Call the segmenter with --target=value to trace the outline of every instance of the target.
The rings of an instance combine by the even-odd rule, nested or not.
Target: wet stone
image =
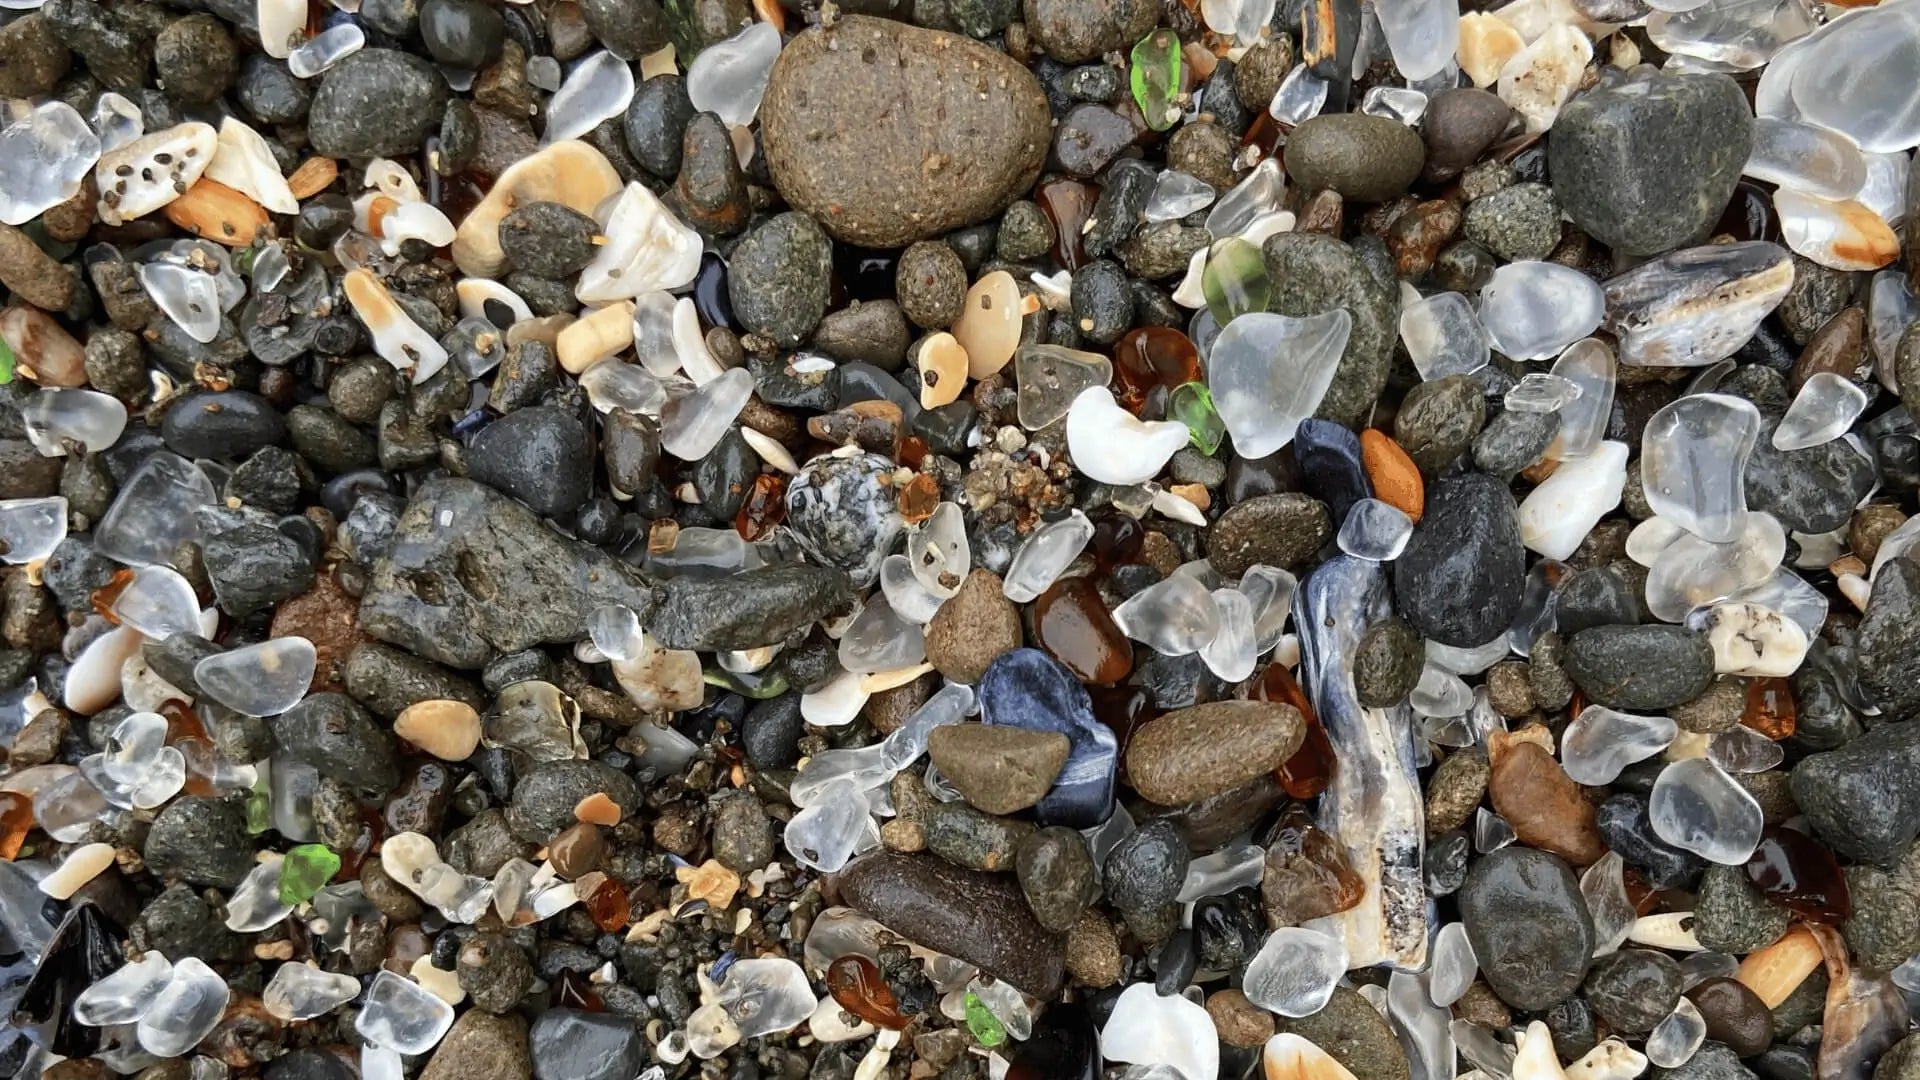
[[[1512,497],[1503,484],[1489,477],[1471,474],[1438,482],[1430,491],[1426,510],[1400,558],[1394,562],[1395,594],[1412,600],[1402,614],[1422,636],[1446,645],[1464,648],[1480,645],[1505,632],[1512,623],[1520,602],[1524,560]]]
[[[1355,689],[1361,704],[1373,708],[1388,708],[1404,700],[1418,683],[1425,664],[1425,651],[1420,637],[1404,619],[1392,618],[1372,624],[1361,636],[1353,661]]]
[[[1662,626],[1604,626],[1584,630],[1569,639],[1564,669],[1593,702],[1627,711],[1658,711],[1692,700],[1706,691],[1714,676],[1712,650],[1704,635],[1680,627]]]
[[[1297,1035],[1324,1050],[1359,1080],[1406,1080],[1410,1073],[1407,1057],[1385,1018],[1355,990],[1342,986],[1335,988],[1325,1007],[1313,1015],[1299,1018],[1276,1018],[1276,1030]]]
[[[517,1016],[498,1016],[479,1007],[460,1014],[420,1073],[421,1080],[512,1080],[529,1076],[533,1070],[525,1021]]]
[[[991,571],[979,567],[970,572],[957,593],[943,604],[926,629],[927,659],[938,671],[957,682],[978,683],[994,659],[1020,646],[1022,637],[1019,609],[1004,596],[1001,580]]]
[[[1780,451],[1772,446],[1774,422],[1769,420],[1761,429],[1745,471],[1745,490],[1748,510],[1770,513],[1787,529],[1812,534],[1831,531],[1845,525],[1853,509],[1870,491],[1874,476],[1873,466],[1842,438],[1800,450]]]
[[[304,592],[314,583],[315,569],[312,553],[291,535],[263,525],[249,524],[223,532],[207,541],[203,549],[206,571],[222,609],[231,614],[244,615],[263,610]]]
[[[1705,948],[1736,954],[1743,954],[1772,943],[1786,931],[1793,915],[1785,908],[1773,902],[1752,885],[1742,867],[1708,866],[1696,890],[1694,935]]]
[[[1710,978],[1688,989],[1686,996],[1698,1008],[1706,1022],[1708,1039],[1725,1044],[1739,1057],[1752,1057],[1766,1050],[1772,1041],[1771,1018],[1763,1002],[1742,983],[1730,978]]]
[[[1804,758],[1792,770],[1793,795],[1818,835],[1837,856],[1886,865],[1901,855],[1920,831],[1920,786],[1913,782],[1913,770],[1920,765],[1920,728],[1885,723],[1843,747]]]
[[[1421,127],[1427,150],[1421,177],[1430,182],[1442,182],[1458,176],[1461,171],[1478,160],[1481,152],[1504,133],[1512,116],[1512,109],[1496,95],[1486,90],[1455,87],[1430,96]]]
[[[322,78],[309,110],[309,134],[316,151],[329,156],[359,158],[414,153],[440,118],[447,95],[446,83],[437,70],[421,58],[392,50],[369,48],[355,53],[328,70]]]
[[[973,806],[992,814],[1006,814],[1031,807],[1046,795],[1068,757],[1070,745],[1066,735],[1050,731],[1030,731],[1019,728],[962,723],[939,726],[928,737],[928,754],[934,765]]]
[[[1014,881],[1008,875],[994,875],[958,868],[931,856],[882,853],[859,860],[840,873],[838,881],[842,899],[907,939],[971,963],[1029,993],[1050,997],[1062,984],[1065,938],[1048,932],[1035,921]]]
[[[742,325],[785,346],[796,345],[812,332],[826,308],[832,255],[830,241],[812,217],[791,211],[772,218],[749,233],[735,249],[729,264],[728,288],[733,310]]]
[[[1450,375],[1442,378],[1422,382],[1408,392],[1396,417],[1394,429],[1395,439],[1427,476],[1436,476],[1469,450],[1484,424],[1486,404],[1481,382],[1471,375]]]
[[[274,728],[277,745],[292,759],[311,766],[325,775],[366,791],[385,795],[399,780],[391,734],[378,726],[356,702],[342,694],[314,694],[275,720]]]
[[[1545,259],[1560,240],[1560,208],[1551,188],[1543,184],[1520,183],[1469,203],[1463,221],[1464,233],[1502,259],[1512,261]]]
[[[1230,507],[1213,523],[1208,538],[1208,561],[1222,576],[1235,577],[1257,563],[1293,570],[1304,565],[1332,538],[1332,525],[1325,503],[1299,493],[1282,493],[1241,500]]]
[[[574,1080],[578,1078],[638,1075],[651,1055],[641,1029],[628,1018],[608,1013],[586,1012],[569,1008],[554,1008],[542,1013],[529,1032],[529,1048],[536,1080]]]
[[[580,801],[596,793],[607,795],[626,815],[638,808],[639,798],[635,782],[625,774],[600,761],[560,760],[540,764],[523,774],[513,790],[512,799],[507,808],[507,820],[515,835],[527,843],[542,844],[576,821],[574,810]]]
[[[1470,868],[1467,881],[1459,894],[1460,911],[1484,977],[1506,1003],[1528,1010],[1543,1009],[1570,996],[1586,974],[1594,944],[1593,927],[1573,874],[1564,861],[1545,852],[1514,846],[1484,856]]]
[[[1272,236],[1262,246],[1267,275],[1274,284],[1269,310],[1299,319],[1342,307],[1353,320],[1341,362],[1316,413],[1317,417],[1348,423],[1356,422],[1373,404],[1385,384],[1397,337],[1398,300],[1376,279],[1353,249],[1328,236],[1295,232]]]
[[[33,97],[50,93],[71,65],[71,54],[48,19],[37,13],[30,13],[0,28],[0,93],[10,97]]]
[[[1702,1043],[1697,1051],[1685,1064],[1670,1068],[1655,1066],[1648,1073],[1654,1080],[1755,1080],[1755,1074],[1738,1059],[1733,1050],[1721,1043],[1709,1041]]]
[[[1133,0],[1025,0],[1023,11],[1025,22],[1036,44],[1056,61],[1072,64],[1093,60],[1107,52],[1128,50],[1154,27],[1158,14],[1151,4]]]
[[[1682,973],[1678,964],[1663,953],[1645,949],[1626,949],[1595,960],[1586,977],[1583,988],[1586,998],[1601,1018],[1620,1032],[1635,1035],[1651,1031],[1672,1009],[1681,992]]]
[[[173,404],[166,412],[161,431],[168,448],[185,457],[239,460],[265,446],[278,441],[285,433],[286,425],[283,415],[261,396],[241,391],[222,391],[189,396]]]
[[[1612,796],[1597,811],[1597,826],[1608,847],[1622,856],[1628,865],[1641,873],[1655,889],[1690,887],[1696,880],[1707,863],[1698,856],[1665,843],[1653,831],[1646,797],[1638,794],[1623,793]]]
[[[1183,881],[1189,859],[1186,843],[1176,826],[1166,819],[1155,819],[1123,838],[1108,856],[1103,866],[1103,889],[1108,899],[1136,930],[1149,925],[1163,906],[1173,901]]]
[[[246,834],[244,816],[236,802],[185,796],[170,803],[156,817],[146,839],[143,853],[148,866],[158,876],[180,878],[192,884],[228,888],[237,885],[253,867],[253,840]]]
[[[1286,149],[1286,165],[1289,176],[1307,191],[1330,189],[1355,202],[1382,202],[1403,193],[1420,172],[1425,159],[1425,147],[1415,130],[1394,120],[1360,113],[1334,113],[1314,117],[1302,123],[1290,134]]]
[[[1908,559],[1896,559],[1886,562],[1875,577],[1866,610],[1859,625],[1856,649],[1861,687],[1877,705],[1894,715],[1909,715],[1920,706],[1920,621],[1915,621],[1916,605],[1920,605],[1920,565]]]

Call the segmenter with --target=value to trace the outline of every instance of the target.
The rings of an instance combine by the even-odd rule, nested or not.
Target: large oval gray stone
[[[1426,510],[1401,557],[1394,564],[1394,589],[1402,615],[1421,635],[1446,645],[1465,648],[1484,644],[1510,627],[1520,604],[1526,558],[1517,527],[1515,502],[1506,486],[1494,477],[1471,473],[1437,483],[1428,500]]]
[[[1458,897],[1461,915],[1481,971],[1494,991],[1511,1006],[1531,1011],[1543,1010],[1571,996],[1587,973],[1594,944],[1594,929],[1573,872],[1560,857],[1537,849],[1514,846],[1495,851],[1474,864]]]

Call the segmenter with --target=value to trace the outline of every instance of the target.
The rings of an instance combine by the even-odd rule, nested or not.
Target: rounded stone
[[[466,450],[469,477],[522,501],[543,516],[558,516],[572,512],[585,502],[591,487],[593,457],[591,432],[572,412],[555,406],[536,406],[513,411],[485,426],[473,439]]]
[[[1792,919],[1791,912],[1768,898],[1752,885],[1742,868],[1712,865],[1701,875],[1694,906],[1694,931],[1696,939],[1706,948],[1741,956],[1772,943],[1785,933]]]
[[[1713,649],[1704,634],[1670,625],[1592,627],[1573,635],[1568,641],[1564,669],[1590,701],[1629,712],[1661,711],[1692,700],[1706,692],[1714,677]]]
[[[924,329],[933,330],[945,329],[959,316],[967,287],[967,274],[958,254],[946,243],[935,241],[920,241],[909,246],[901,255],[896,267],[896,293],[899,307],[913,323]]]
[[[1024,0],[1023,9],[1025,24],[1035,43],[1054,60],[1070,65],[1097,59],[1104,53],[1126,50],[1152,30],[1159,18],[1160,8],[1149,0]]]
[[[1557,855],[1514,845],[1487,854],[1472,866],[1457,901],[1482,973],[1495,992],[1512,1007],[1534,1011],[1545,1009],[1571,996],[1586,975],[1594,946],[1594,928],[1572,870]]]
[[[1551,188],[1543,184],[1520,182],[1468,204],[1462,221],[1465,234],[1504,260],[1513,261],[1546,259],[1560,240],[1560,208]]]
[[[500,56],[505,35],[505,24],[499,8],[482,0],[421,0],[418,24],[422,41],[429,55],[438,63],[460,69],[474,71],[491,64]]]
[[[153,821],[142,852],[148,868],[159,879],[177,878],[194,885],[233,888],[250,872],[254,864],[252,839],[247,834],[244,814],[237,803],[201,797],[181,797],[168,804]]]
[[[1773,1041],[1771,1016],[1763,1001],[1744,984],[1732,978],[1717,977],[1704,980],[1687,990],[1685,996],[1694,1003],[1706,1021],[1708,1038],[1727,1045],[1738,1057],[1747,1058],[1763,1053]]]
[[[1304,721],[1300,713],[1290,705],[1252,701],[1224,701],[1198,705],[1170,712],[1135,729],[1126,754],[1127,773],[1135,789],[1147,800],[1165,806],[1177,806],[1205,799],[1234,789],[1276,769],[1298,750],[1304,736]]]
[[[1305,494],[1285,492],[1243,500],[1226,509],[1208,531],[1208,562],[1224,577],[1237,577],[1257,563],[1284,568],[1300,568],[1320,550],[1334,534],[1326,504]]]
[[[1391,119],[1356,112],[1320,114],[1299,124],[1290,135],[1284,152],[1288,177],[1305,191],[1333,190],[1354,202],[1383,202],[1404,193],[1420,172],[1427,153],[1419,135],[1410,127]]]
[[[927,659],[940,673],[957,682],[976,684],[994,659],[1020,646],[1023,637],[1019,608],[1005,597],[1001,579],[989,569],[974,568],[954,596],[946,601],[928,624],[925,633]]]
[[[441,72],[419,57],[389,49],[368,48],[352,54],[325,73],[309,110],[308,133],[316,153],[339,158],[398,157],[415,153],[440,119],[449,93]]]
[[[1394,591],[1402,600],[1402,615],[1423,637],[1454,647],[1469,648],[1484,644],[1511,627],[1521,601],[1526,556],[1519,537],[1514,498],[1504,483],[1487,475],[1469,473],[1435,483],[1429,490],[1425,511],[1401,557],[1394,562]]]
[[[1582,987],[1587,999],[1601,1018],[1620,1032],[1636,1036],[1649,1032],[1672,1010],[1681,993],[1682,975],[1679,965],[1665,954],[1645,949],[1626,949],[1595,959]]]
[[[1027,834],[1017,844],[1014,855],[1014,869],[1023,894],[1040,925],[1053,932],[1066,932],[1072,929],[1099,894],[1098,874],[1086,842],[1079,832],[1062,826],[1050,826]]]
[[[213,15],[201,13],[183,17],[166,24],[154,38],[153,47],[155,74],[166,93],[175,100],[191,104],[205,104],[217,100],[233,83],[239,69],[239,56],[232,37],[223,23]]]
[[[728,291],[735,315],[743,326],[787,348],[797,345],[811,333],[826,310],[832,269],[832,244],[815,220],[802,212],[780,213],[748,233],[735,249],[729,265]]]
[[[1417,685],[1425,663],[1425,651],[1420,637],[1404,619],[1393,617],[1371,624],[1362,635],[1354,653],[1353,666],[1355,689],[1361,704],[1370,708],[1388,708],[1401,702]]]
[[[592,218],[562,204],[536,200],[516,207],[499,222],[499,241],[509,263],[515,270],[557,280],[568,280],[588,264],[599,251],[593,240],[599,233],[599,225]]]

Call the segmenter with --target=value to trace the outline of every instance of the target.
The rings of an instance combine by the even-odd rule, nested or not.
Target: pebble
[[[1117,936],[1110,921],[1098,911],[1087,911],[1067,935],[1064,956],[1064,968],[1075,980],[1097,989],[1116,985],[1125,973]]]
[[[1075,64],[1097,59],[1104,53],[1128,50],[1153,28],[1158,18],[1154,5],[1143,0],[1023,0],[1022,9],[1026,26],[1034,41],[1049,57],[1062,63]]]
[[[10,97],[36,97],[51,92],[70,68],[71,54],[50,20],[36,12],[30,12],[0,28],[0,94]]]
[[[1679,965],[1666,954],[1646,949],[1626,949],[1595,959],[1582,986],[1587,1000],[1602,1019],[1618,1031],[1630,1035],[1641,1035],[1651,1031],[1672,1010],[1682,991],[1682,972]]]
[[[972,964],[1030,994],[1049,998],[1057,992],[1064,976],[1066,938],[1045,930],[1035,919],[1011,877],[958,868],[930,855],[878,853],[854,862],[835,877],[843,900],[907,939]]]
[[[1297,1035],[1318,1046],[1342,1065],[1358,1080],[1409,1080],[1410,1070],[1407,1055],[1384,1016],[1353,988],[1337,985],[1324,1008],[1309,1016],[1298,1018],[1276,1018],[1276,1031]]]
[[[1568,641],[1564,670],[1592,702],[1630,712],[1660,711],[1694,699],[1706,692],[1714,677],[1713,650],[1704,634],[1669,625],[1593,627],[1573,635]]]
[[[1341,362],[1315,415],[1321,418],[1355,424],[1370,409],[1385,385],[1397,339],[1398,299],[1371,272],[1354,249],[1331,237],[1294,231],[1269,237],[1262,246],[1267,275],[1273,287],[1269,311],[1301,319],[1339,307],[1351,316],[1351,328]]]
[[[1901,724],[1883,724],[1843,747],[1806,757],[1791,769],[1793,796],[1816,832],[1835,854],[1862,862],[1887,864],[1902,855],[1920,832],[1920,784],[1914,783],[1915,769],[1920,767],[1920,729]]]
[[[1584,793],[1548,751],[1534,742],[1518,741],[1495,753],[1487,792],[1495,810],[1505,818],[1520,842],[1561,856],[1577,867],[1588,865],[1605,853],[1594,810]]]
[[[896,546],[904,529],[892,484],[893,462],[874,453],[848,457],[827,455],[809,460],[788,484],[786,525],[812,560],[847,571],[855,588],[865,589],[877,581],[881,560]]]
[[[1469,474],[1437,482],[1429,492],[1427,509],[1393,569],[1395,594],[1416,599],[1402,614],[1423,637],[1450,646],[1465,648],[1481,645],[1507,630],[1518,612],[1525,566],[1513,498],[1503,483],[1483,475]],[[1710,674],[1711,650],[1706,657]]]
[[[799,344],[814,330],[827,306],[832,253],[831,243],[812,216],[790,211],[771,218],[748,233],[735,249],[729,264],[728,291],[734,313],[744,327],[787,347]]]
[[[261,396],[243,391],[221,391],[191,395],[176,402],[165,413],[161,431],[168,448],[185,457],[238,460],[281,439],[286,432],[286,421],[283,415]]]
[[[1513,115],[1512,109],[1496,95],[1483,89],[1456,87],[1431,95],[1422,119],[1421,131],[1425,144],[1425,157],[1421,178],[1430,182],[1443,182],[1454,178],[1480,158],[1481,153],[1505,132]]]
[[[1156,925],[1163,909],[1174,901],[1185,878],[1189,857],[1186,842],[1174,822],[1162,818],[1147,822],[1120,840],[1103,863],[1103,887],[1105,895],[1138,936],[1157,941],[1159,934],[1141,932]]]
[[[1484,424],[1486,404],[1481,384],[1473,375],[1452,375],[1422,382],[1408,392],[1395,419],[1394,437],[1426,476],[1436,476],[1468,452]]]
[[[1699,856],[1666,843],[1655,834],[1651,822],[1648,800],[1643,794],[1622,792],[1609,798],[1597,810],[1597,824],[1600,834],[1610,849],[1621,855],[1628,865],[1640,872],[1655,889],[1689,888],[1699,877],[1706,864]]]
[[[1486,791],[1491,772],[1486,753],[1470,746],[1456,752],[1441,762],[1427,786],[1425,818],[1429,837],[1463,827],[1473,815]]]
[[[275,741],[282,752],[295,761],[311,766],[322,774],[374,794],[386,794],[400,781],[392,738],[358,703],[341,693],[312,694],[274,721]]]
[[[1656,74],[1642,81],[1595,89],[1568,102],[1554,122],[1548,152],[1553,191],[1574,224],[1615,250],[1632,255],[1653,255],[1687,243],[1702,235],[1726,208],[1751,147],[1753,122],[1739,87],[1731,78],[1716,74]]]
[[[1238,989],[1224,989],[1209,994],[1204,1005],[1222,1041],[1228,1046],[1246,1048],[1262,1046],[1275,1032],[1275,1018],[1273,1014],[1252,1004]]]
[[[419,4],[418,31],[428,53],[437,63],[464,70],[476,71],[492,63],[500,57],[505,35],[505,24],[499,9],[475,0],[424,0]]]
[[[1059,826],[1051,826],[1028,833],[1019,840],[1014,853],[1014,869],[1022,892],[1039,925],[1050,931],[1061,934],[1073,930],[1099,895],[1098,873],[1085,839],[1077,831]]]
[[[203,548],[206,573],[222,610],[234,615],[251,614],[304,593],[314,583],[315,569],[312,551],[288,533],[254,523],[225,531],[207,540]]]
[[[1283,704],[1250,701],[1209,703],[1167,713],[1135,729],[1126,754],[1127,773],[1133,786],[1146,800],[1166,806],[1178,806],[1222,794],[1281,766],[1300,748],[1305,724],[1298,710]]]
[[[203,104],[215,101],[231,86],[238,71],[239,60],[233,39],[221,21],[210,14],[195,14],[172,20],[153,39],[153,58],[156,76],[170,98],[184,103]]]
[[[1916,606],[1920,604],[1920,566],[1909,559],[1894,559],[1886,562],[1875,576],[1865,612],[1858,626],[1855,649],[1861,689],[1882,709],[1894,715],[1907,715],[1920,708],[1920,622],[1915,619]]]
[[[1286,147],[1286,168],[1290,178],[1308,192],[1330,189],[1355,202],[1384,202],[1405,192],[1424,166],[1426,149],[1418,134],[1411,128],[1392,119],[1359,113],[1332,113],[1313,117],[1299,124],[1290,135]]]
[[[1740,1058],[1749,1058],[1764,1052],[1772,1042],[1771,1016],[1764,1003],[1745,985],[1732,978],[1709,978],[1688,989],[1685,996],[1694,1003],[1706,1021],[1708,1039],[1725,1044]]]
[[[847,611],[853,602],[846,574],[833,568],[790,564],[757,568],[726,577],[675,577],[658,590],[658,607],[646,624],[649,635],[665,648],[679,650],[746,650],[782,642],[820,618]]]
[[[1702,1043],[1697,1051],[1685,1064],[1670,1068],[1654,1066],[1648,1074],[1654,1080],[1757,1080],[1753,1071],[1742,1064],[1732,1049],[1718,1042],[1708,1041]]]
[[[1420,637],[1404,619],[1396,617],[1382,620],[1369,626],[1361,636],[1352,660],[1355,690],[1361,705],[1372,708],[1390,708],[1405,699],[1418,683],[1425,664],[1425,651]]]
[[[765,155],[777,188],[793,206],[812,215],[839,240],[868,247],[896,247],[989,218],[1030,187],[1044,160],[1052,125],[1046,97],[1032,73],[1000,52],[956,35],[850,14],[829,29],[811,28],[787,43],[774,67],[760,111]],[[942,115],[939,128],[924,126],[917,117]],[[912,102],[910,109],[894,109],[894,102]]]
[[[1540,1011],[1570,996],[1586,976],[1594,944],[1594,928],[1572,872],[1561,858],[1546,852],[1513,845],[1485,855],[1471,867],[1457,901],[1483,976],[1503,1001],[1517,1008]]]
[[[1552,189],[1545,184],[1519,183],[1468,203],[1463,220],[1465,234],[1500,258],[1510,261],[1546,259],[1560,241],[1560,208]]]
[[[461,1014],[435,1049],[420,1074],[421,1080],[510,1080],[532,1076],[533,1066],[526,1022],[518,1016],[501,1016],[482,1008],[473,1008]]]
[[[184,797],[173,800],[156,816],[147,835],[142,854],[149,868],[158,876],[177,878],[192,884],[232,889],[253,869],[253,844],[245,829],[245,820],[239,808],[232,803],[203,797]]]
[[[1749,510],[1772,514],[1786,529],[1813,535],[1844,527],[1855,508],[1868,494],[1874,482],[1874,467],[1842,438],[1791,452],[1776,450],[1771,441],[1775,421],[1768,420],[1760,431],[1745,473],[1745,491]]]
[[[571,1008],[549,1008],[531,1026],[528,1039],[535,1080],[575,1080],[638,1075],[652,1055],[639,1027],[626,1017],[610,1013],[587,1012]]]
[[[1709,865],[1702,875],[1696,892],[1693,929],[1696,939],[1707,949],[1735,954],[1744,954],[1771,944],[1786,932],[1792,917],[1791,911],[1767,898],[1749,881],[1743,868]]]
[[[907,247],[896,265],[896,292],[899,309],[915,324],[925,329],[935,330],[948,328],[960,313],[962,299],[968,285],[967,272],[958,255],[948,244],[922,240]]]
[[[366,48],[347,57],[325,73],[309,107],[308,130],[315,151],[330,157],[355,158],[407,155],[418,151],[425,137],[439,121],[448,95],[445,81],[437,70],[420,58],[390,49]]]
[[[574,414],[555,406],[537,406],[513,411],[483,428],[467,448],[468,476],[521,501],[543,516],[556,517],[576,511],[589,495],[593,446],[589,431]]]
[[[1029,731],[1020,728],[963,723],[938,726],[928,736],[928,754],[931,761],[970,804],[990,814],[1008,814],[1031,807],[1045,796],[1068,759],[1071,744],[1065,735],[1054,731]]]
[[[1230,506],[1209,528],[1207,549],[1209,562],[1224,577],[1238,577],[1256,563],[1293,570],[1304,566],[1332,537],[1332,525],[1326,505],[1310,496],[1289,492],[1244,499]]]
[[[927,661],[954,682],[977,684],[995,659],[1021,646],[1022,632],[1018,608],[1004,596],[1001,578],[988,569],[977,567],[970,572],[954,596],[943,603],[925,629]]]
[[[619,808],[623,817],[633,813],[639,808],[639,794],[633,778],[603,762],[565,759],[541,763],[522,774],[514,786],[507,810],[507,823],[518,838],[527,843],[543,844],[576,821],[575,809],[584,798],[597,793],[607,795]]]

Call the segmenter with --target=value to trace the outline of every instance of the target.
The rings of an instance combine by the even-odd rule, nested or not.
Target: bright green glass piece
[[[1209,388],[1203,383],[1195,381],[1182,384],[1174,389],[1169,396],[1166,413],[1167,417],[1185,424],[1189,430],[1191,444],[1205,454],[1210,456],[1218,450],[1226,435],[1226,428],[1214,405]]]
[[[340,871],[341,858],[324,844],[303,844],[295,847],[285,855],[281,867],[279,894],[282,903],[296,905],[307,901],[329,882]]]
[[[1202,289],[1209,311],[1222,328],[1240,314],[1267,310],[1271,288],[1260,249],[1250,242],[1236,237],[1216,242],[1209,254],[1202,279]]]
[[[11,382],[15,375],[16,359],[10,347],[4,339],[0,339],[0,385],[5,385]]]
[[[1132,95],[1151,130],[1162,131],[1171,128],[1179,119],[1182,111],[1178,99],[1180,90],[1182,57],[1180,40],[1172,30],[1162,28],[1150,34],[1135,45],[1130,53],[1130,79]]]
[[[1001,1045],[1007,1040],[1007,1032],[1004,1025],[975,993],[969,990],[965,996],[964,1005],[967,1027],[981,1047],[992,1048]]]
[[[269,780],[264,769],[255,784],[249,791],[245,808],[246,830],[250,835],[258,835],[273,828]]]

